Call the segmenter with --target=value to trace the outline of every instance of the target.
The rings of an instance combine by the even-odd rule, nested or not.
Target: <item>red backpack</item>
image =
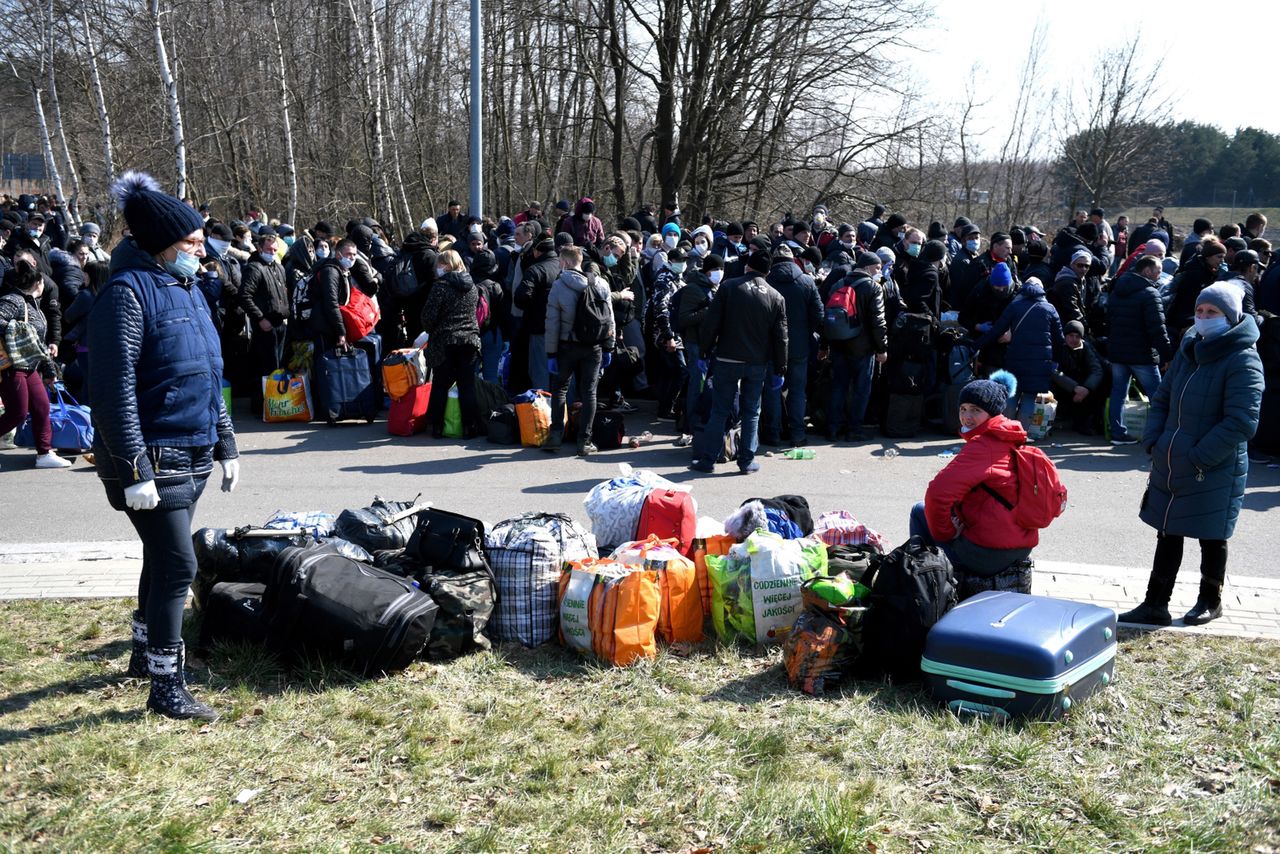
[[[349,342],[353,343],[362,339],[372,332],[380,319],[380,311],[374,302],[358,288],[351,283],[347,302],[338,308],[343,320],[345,334]]]
[[[675,539],[679,541],[678,549],[683,555],[688,552],[695,537],[696,527],[696,512],[693,498],[688,492],[654,488],[645,498],[637,525],[636,540],[644,540],[654,534],[660,539]]]
[[[1068,493],[1060,479],[1055,465],[1041,449],[1032,446],[1020,445],[1011,449],[1011,466],[1017,485],[1016,502],[1012,504],[985,483],[981,486],[1006,509],[1013,513],[1013,520],[1018,526],[1030,530],[1038,530],[1048,527],[1052,521],[1064,513],[1067,505]]]

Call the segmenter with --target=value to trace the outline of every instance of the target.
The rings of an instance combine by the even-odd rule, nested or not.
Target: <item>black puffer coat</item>
[[[425,355],[426,364],[430,367],[437,367],[444,362],[447,345],[468,345],[479,351],[480,343],[476,312],[479,292],[469,274],[465,272],[450,272],[439,279],[428,297],[421,316],[423,328],[430,336]]]
[[[97,298],[88,321],[89,347],[93,355],[89,372],[95,430],[96,466],[113,509],[125,510],[124,487],[155,479],[162,510],[190,507],[201,494],[214,462],[238,457],[233,428],[221,394],[222,361],[219,343],[204,296],[193,280],[178,281],[128,239],[113,253],[110,279]]]
[[[1154,365],[1168,362],[1175,354],[1164,323],[1160,296],[1151,282],[1134,272],[1127,272],[1113,284],[1107,305],[1109,326],[1108,357],[1114,363],[1125,365]]]

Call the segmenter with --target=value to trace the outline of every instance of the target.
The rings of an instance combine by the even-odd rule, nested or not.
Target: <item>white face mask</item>
[[[722,281],[723,275],[723,270],[714,270],[708,273],[708,277],[713,284],[718,284]]]
[[[664,243],[668,248],[673,249],[678,245],[678,237],[673,234],[669,234],[664,237]]]
[[[446,275],[449,271],[445,267],[441,266],[436,266],[436,277],[441,278]]]
[[[582,212],[581,217],[582,221],[589,222],[591,218],[592,214],[587,212]]]
[[[85,235],[83,239],[87,246],[92,247],[96,246],[97,242],[97,235],[89,234]]]

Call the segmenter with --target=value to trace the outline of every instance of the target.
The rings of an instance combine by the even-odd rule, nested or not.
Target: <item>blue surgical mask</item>
[[[896,232],[896,236],[899,241],[905,239],[906,234],[905,230]]]
[[[164,267],[178,279],[188,279],[194,276],[199,268],[199,258],[193,254],[179,250],[176,257],[173,261],[164,261]]]
[[[604,255],[603,260],[604,266],[611,268],[617,265],[618,260],[616,256],[610,253]]]
[[[742,243],[737,243],[736,248],[739,253],[743,253],[746,252],[746,245]]]
[[[329,254],[328,247],[322,244],[316,247],[315,252],[316,258],[322,260],[328,257]]]
[[[1224,333],[1230,328],[1230,324],[1226,317],[1220,316],[1215,317],[1205,318],[1195,317],[1193,321],[1195,330],[1201,337],[1206,339],[1215,337]]]
[[[686,268],[686,264],[683,262],[673,262],[669,264],[671,271],[677,275],[682,275]]]
[[[350,257],[341,257],[337,260],[340,266],[343,270],[348,270],[353,266],[355,258]]]
[[[270,264],[275,261],[275,253],[266,251],[258,252],[260,259],[265,263]]]
[[[287,236],[282,239],[286,245],[290,247],[295,243],[296,237],[294,236]]]
[[[967,251],[971,253],[975,253],[979,250],[980,242],[977,240],[967,240],[964,245]]]
[[[1228,272],[1229,268],[1226,262],[1224,261],[1218,265],[1218,271],[1219,275],[1224,275]]]
[[[919,256],[921,249],[921,244],[911,244],[906,247],[908,255],[914,258]]]
[[[718,285],[722,281],[723,275],[723,270],[714,270],[708,273],[708,278],[714,285]]]
[[[228,250],[230,246],[229,242],[224,240],[213,238],[209,238],[207,241],[209,246],[217,256],[223,256]]]
[[[27,232],[30,238],[34,240],[38,240],[43,232],[37,229],[28,229]]]

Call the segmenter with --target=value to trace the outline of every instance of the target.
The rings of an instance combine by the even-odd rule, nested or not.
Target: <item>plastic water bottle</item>
[[[885,449],[884,454],[884,459],[889,461],[896,459],[899,455],[899,451],[895,448],[891,447]]]
[[[813,449],[805,448],[792,448],[782,455],[788,459],[797,460],[811,460],[816,458],[816,453]]]
[[[654,434],[650,431],[645,430],[639,437],[642,442],[651,442],[654,438]]]

